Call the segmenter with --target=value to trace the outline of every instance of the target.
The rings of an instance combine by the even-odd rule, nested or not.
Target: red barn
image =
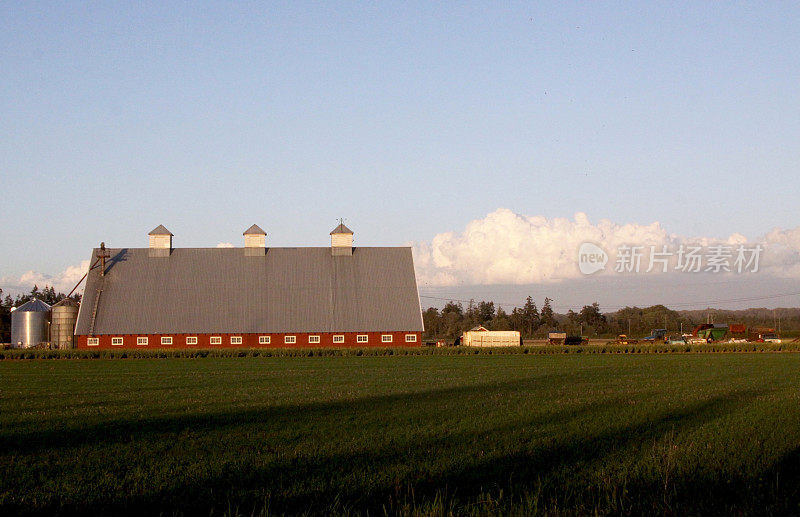
[[[255,225],[244,232],[245,248],[173,248],[171,233],[161,225],[149,233],[149,248],[111,248],[94,251],[75,331],[78,348],[317,347],[419,346],[423,325],[411,251],[410,247],[353,247],[351,231],[341,223],[331,234],[331,247],[266,248],[266,233]]]

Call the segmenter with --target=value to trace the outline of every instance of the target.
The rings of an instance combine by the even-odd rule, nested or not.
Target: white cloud
[[[584,213],[576,213],[573,219],[521,215],[501,207],[483,218],[471,222],[460,232],[447,232],[436,235],[431,242],[412,243],[418,283],[422,287],[469,285],[518,285],[555,282],[582,277],[577,264],[577,251],[583,242],[596,243],[608,252],[609,260],[605,271],[596,275],[613,275],[617,249],[623,245],[645,246],[648,252],[652,244],[658,251],[664,245],[674,252],[681,244],[705,246],[716,244],[754,246],[758,243],[765,247],[759,262],[759,273],[778,278],[800,279],[800,227],[786,230],[777,228],[752,243],[736,232],[725,239],[702,237],[689,238],[668,233],[657,221],[649,225],[613,223],[607,219],[592,224]],[[73,265],[54,275],[30,271],[18,277],[8,276],[0,278],[0,286],[5,294],[28,293],[33,286],[52,286],[59,292],[68,293],[89,268],[89,260],[84,260],[78,265]],[[233,243],[219,242],[216,248],[233,248]],[[647,269],[647,260],[642,259],[642,271]],[[77,291],[83,292],[83,283]]]
[[[78,265],[69,266],[58,274],[52,275],[34,271],[29,271],[18,277],[8,276],[0,278],[0,286],[3,290],[4,294],[9,294],[13,295],[23,293],[28,293],[36,284],[40,289],[46,286],[51,286],[55,288],[56,292],[62,292],[66,294],[70,292],[78,281],[87,273],[90,264],[88,260],[84,260]],[[83,293],[84,283],[83,282],[76,291],[76,293]]]
[[[520,215],[503,207],[481,219],[470,222],[462,232],[449,232],[438,234],[429,242],[416,243],[413,247],[418,281],[421,286],[481,285],[550,283],[582,276],[578,268],[577,251],[583,242],[596,243],[606,250],[610,259],[605,271],[597,274],[614,274],[617,251],[623,245],[644,247],[641,272],[649,267],[650,245],[660,252],[665,245],[668,251],[676,252],[681,244],[707,247],[718,243],[734,247],[741,245],[755,246],[740,234],[734,233],[726,239],[703,237],[688,238],[668,233],[657,221],[649,225],[633,224],[619,224],[605,219],[593,224],[584,213],[576,213],[573,220]],[[800,228],[792,230],[774,230],[758,242],[765,246],[759,269],[773,275],[800,277]],[[672,257],[669,269],[674,267],[676,257]]]
[[[800,278],[800,227],[786,230],[776,228],[766,234],[763,240],[766,244],[767,250],[765,254],[763,263],[766,270],[778,275],[794,278]]]

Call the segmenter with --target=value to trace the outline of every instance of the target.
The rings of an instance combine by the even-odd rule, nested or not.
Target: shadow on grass
[[[470,501],[480,494],[505,490],[519,493],[538,485],[542,497],[567,510],[588,511],[605,496],[580,485],[580,475],[587,466],[609,455],[657,441],[673,429],[682,432],[696,428],[765,393],[759,390],[734,391],[673,410],[656,411],[654,415],[588,429],[577,436],[566,434],[543,444],[536,441],[536,430],[544,426],[564,427],[618,407],[620,400],[612,398],[555,411],[522,416],[504,425],[480,427],[479,432],[457,432],[422,435],[410,433],[391,441],[377,440],[346,452],[297,453],[265,464],[247,458],[218,472],[176,481],[171,487],[153,487],[135,496],[117,492],[114,497],[80,501],[65,497],[28,510],[66,514],[137,514],[164,513],[208,514],[210,510],[223,511],[232,503],[247,513],[263,509],[268,499],[270,509],[278,513],[329,513],[335,500],[341,507],[372,514],[402,507],[408,500],[429,501],[444,493]],[[188,428],[198,432],[225,430],[246,424],[260,424],[266,429],[319,421],[328,424],[324,428],[338,431],[333,423],[357,407],[374,414],[386,414],[397,406],[435,408],[444,402],[468,404],[476,393],[484,398],[572,382],[563,376],[557,375],[514,381],[324,403],[280,407],[205,415],[151,418],[142,421],[122,420],[89,428],[83,436],[64,439],[55,448],[129,440],[132,433],[139,439],[171,436]],[[638,495],[619,502],[615,511],[627,508],[640,511],[667,511],[673,506],[656,480],[633,478],[627,490]],[[52,436],[25,435],[15,435],[2,446],[13,446],[19,454],[54,449]],[[715,478],[705,480],[711,488],[711,500],[718,494],[729,494]],[[788,483],[798,483],[798,469],[790,471]],[[675,488],[696,481],[688,478],[675,481]],[[26,510],[14,504],[7,504],[6,510]],[[797,451],[782,461],[797,461]],[[570,496],[564,496],[565,487],[576,491]],[[785,466],[775,463],[776,472],[785,470]]]
[[[324,402],[261,407],[252,409],[217,412],[202,414],[185,414],[138,418],[117,418],[84,425],[79,423],[67,428],[53,429],[19,430],[12,427],[0,429],[0,451],[28,454],[43,450],[63,449],[98,444],[106,446],[130,441],[132,436],[139,440],[187,431],[205,431],[236,427],[245,424],[263,424],[265,431],[271,428],[281,429],[299,419],[304,420],[324,419],[336,414],[352,412],[354,408],[376,409],[393,407],[398,404],[417,406],[422,403],[428,404],[481,394],[486,395],[493,393],[504,395],[514,391],[530,391],[544,386],[551,387],[568,382],[565,376],[552,374],[505,382],[498,382],[378,396],[363,397]],[[86,402],[87,407],[111,405],[130,406],[129,402],[110,401]]]
[[[626,500],[617,501],[616,509],[625,509],[624,513],[632,515],[651,514],[678,515],[800,515],[800,447],[791,450],[765,468],[751,472],[739,472],[727,475],[719,472],[697,472],[677,475],[667,487],[661,481],[634,479],[625,486]]]
[[[500,489],[514,492],[529,490],[539,481],[544,480],[546,493],[557,505],[588,510],[598,502],[594,494],[578,493],[564,497],[565,485],[573,482],[571,477],[592,462],[635,445],[654,442],[677,427],[683,431],[701,426],[746,400],[760,395],[761,391],[741,391],[728,394],[634,423],[587,434],[579,438],[566,437],[547,446],[526,447],[512,440],[509,444],[511,451],[495,451],[486,455],[464,455],[465,443],[475,450],[492,450],[500,436],[519,435],[526,429],[547,424],[561,426],[571,421],[617,405],[618,401],[611,400],[484,431],[477,444],[472,433],[455,434],[442,438],[436,437],[399,447],[372,448],[359,453],[296,458],[264,468],[246,469],[203,480],[201,489],[184,486],[158,494],[154,500],[171,502],[168,507],[189,509],[191,514],[221,504],[207,499],[207,487],[216,493],[223,493],[249,511],[258,508],[259,500],[268,495],[275,511],[292,513],[328,513],[332,500],[359,512],[381,513],[387,508],[399,508],[412,497],[419,501],[431,501],[439,494],[453,494],[471,500],[481,493],[497,493]],[[441,469],[429,466],[430,455],[452,459],[439,465]],[[383,476],[386,472],[404,474],[402,479]],[[648,497],[640,507],[653,506]],[[149,503],[146,499],[137,501],[147,507]],[[656,502],[662,495],[655,490]],[[569,488],[580,490],[578,485]]]

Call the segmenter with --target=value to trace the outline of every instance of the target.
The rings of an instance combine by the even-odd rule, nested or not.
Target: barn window
[[[242,337],[240,336],[231,336],[230,339],[230,343],[232,344],[241,345],[242,343]]]
[[[417,340],[417,335],[415,334],[406,334],[405,337],[405,342],[416,342]]]
[[[292,344],[296,343],[296,336],[288,336],[288,335],[284,337],[284,340],[285,344]]]
[[[364,343],[368,342],[368,335],[357,335],[357,343]]]
[[[213,345],[218,345],[222,343],[222,338],[219,336],[214,336],[210,337],[210,344]]]
[[[308,343],[312,343],[316,344],[320,343],[320,336],[318,335],[312,335],[308,336]]]
[[[170,336],[162,336],[161,339],[161,344],[164,345],[172,345],[172,337]]]
[[[344,335],[334,335],[333,338],[333,343],[344,343]]]
[[[148,337],[137,337],[137,345],[147,345],[148,343]]]
[[[123,342],[123,337],[112,337],[112,345],[118,346],[123,345],[124,341]]]
[[[87,346],[98,346],[99,344],[99,338],[88,338],[87,341]]]
[[[384,343],[391,343],[393,340],[393,336],[391,335],[382,335],[381,337],[381,341]]]
[[[198,341],[197,337],[195,336],[187,336],[186,339],[186,344],[189,345],[196,345]]]
[[[270,344],[270,336],[259,336],[259,344]]]

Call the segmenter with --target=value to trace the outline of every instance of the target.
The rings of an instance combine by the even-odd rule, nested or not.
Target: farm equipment
[[[667,331],[666,329],[653,329],[650,335],[642,339],[645,341],[654,342],[661,342],[666,341]]]
[[[683,345],[687,344],[687,342],[685,338],[681,335],[675,334],[676,335],[671,335],[667,338],[665,340],[666,343],[670,345]]]
[[[625,334],[621,334],[617,336],[615,343],[618,344],[623,345],[632,344],[636,344],[638,343],[638,339],[627,338],[629,337]]]
[[[584,345],[588,344],[589,340],[581,336],[567,336],[564,341],[564,345]]]
[[[775,333],[775,328],[759,327],[754,327],[756,328],[751,328],[748,334],[748,340],[758,342],[762,342],[781,343],[779,336]]]
[[[720,341],[724,338],[728,331],[728,325],[720,324],[714,324],[710,327],[699,331],[698,330],[697,337],[706,339],[707,342]]]
[[[723,340],[729,330],[729,326],[724,324],[711,324],[707,323],[696,326],[692,332],[692,337],[688,341],[693,344],[706,343]]]
[[[565,332],[550,332],[548,335],[548,340],[550,345],[564,345],[567,337],[567,335]]]

